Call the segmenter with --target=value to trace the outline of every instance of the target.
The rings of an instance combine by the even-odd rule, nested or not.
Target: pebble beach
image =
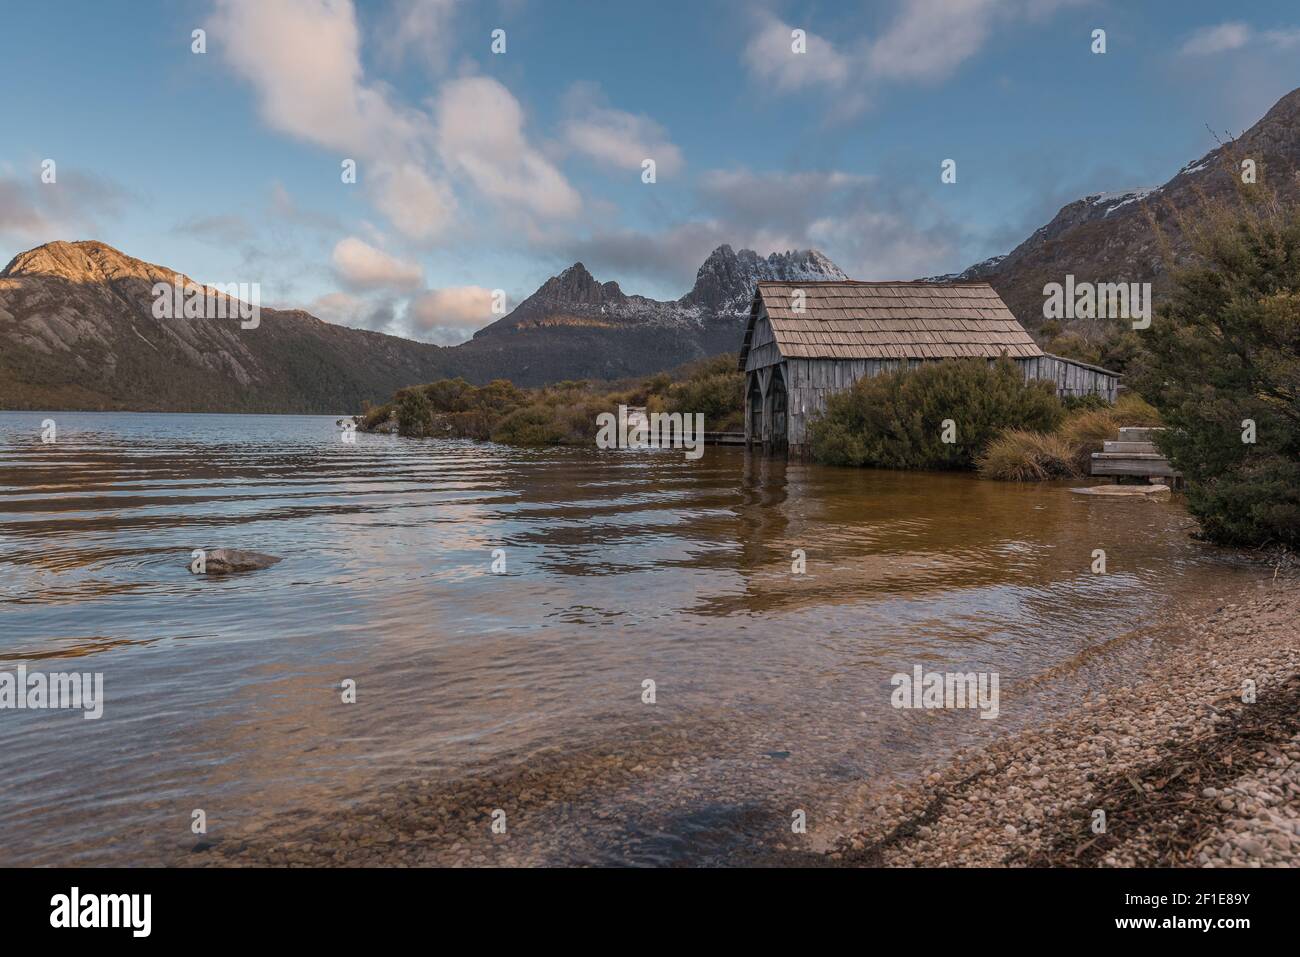
[[[1091,697],[1051,726],[1024,730],[977,750],[963,751],[919,780],[883,791],[865,826],[837,839],[827,856],[837,864],[865,866],[1204,867],[1290,867],[1300,856],[1300,582],[1280,577],[1260,594],[1237,604],[1225,604],[1190,629],[1177,654],[1151,661],[1124,686]]]

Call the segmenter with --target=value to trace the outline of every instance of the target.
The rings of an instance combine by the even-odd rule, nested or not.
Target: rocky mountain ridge
[[[1010,252],[974,265],[962,272],[932,279],[986,280],[994,287],[1022,323],[1033,332],[1043,323],[1043,286],[1072,274],[1080,282],[1151,282],[1157,298],[1168,286],[1171,271],[1187,261],[1192,250],[1184,222],[1197,220],[1202,203],[1238,203],[1244,160],[1253,161],[1255,181],[1284,203],[1300,203],[1300,89],[1282,97],[1259,121],[1235,139],[1227,139],[1201,157],[1186,164],[1163,185],[1088,195],[1061,208],[1055,216]],[[1074,323],[1081,332],[1098,325],[1088,320]]]
[[[748,248],[737,251],[725,244],[716,248],[699,268],[692,289],[677,300],[662,301],[624,293],[616,281],[599,282],[580,261],[548,280],[508,315],[478,331],[470,341],[452,350],[458,356],[522,385],[538,385],[561,379],[611,379],[648,374],[708,356],[738,349],[756,283],[760,280],[839,280],[848,276],[819,250],[790,251],[762,257]]]

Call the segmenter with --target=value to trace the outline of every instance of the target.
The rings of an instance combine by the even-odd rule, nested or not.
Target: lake
[[[71,710],[0,710],[0,864],[191,863],[207,846],[263,834],[343,833],[353,819],[416,800],[432,822],[406,859],[416,863],[731,863],[789,844],[792,810],[805,811],[812,843],[868,807],[873,783],[914,772],[960,746],[1049,716],[1064,702],[1124,673],[1125,656],[1168,652],[1170,635],[1092,654],[1125,631],[1168,626],[1169,616],[1254,587],[1265,575],[1189,538],[1191,522],[1179,502],[1105,501],[1069,494],[1069,483],[1016,486],[968,476],[837,469],[746,456],[744,449],[711,446],[697,462],[673,451],[535,449],[362,434],[344,443],[333,417],[91,413],[0,413],[0,670],[102,672],[105,710],[98,721]],[[891,675],[925,669],[999,674],[1000,717],[892,708]],[[222,546],[270,552],[284,561],[266,570],[221,577],[190,574],[191,550]],[[508,851],[487,826],[496,807],[510,819]],[[44,418],[56,420],[57,442],[41,443]],[[1107,573],[1093,574],[1094,549],[1106,551]],[[197,809],[207,817],[206,838],[190,830]],[[355,681],[356,703],[343,702],[345,680]]]

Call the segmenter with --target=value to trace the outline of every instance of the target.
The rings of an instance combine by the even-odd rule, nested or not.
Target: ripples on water
[[[747,457],[740,449],[711,448],[695,463],[677,453],[542,449],[358,435],[355,446],[342,443],[332,417],[56,413],[58,443],[40,444],[41,413],[0,413],[0,669],[103,671],[107,701],[99,722],[72,712],[0,712],[0,863],[166,860],[187,845],[190,808],[229,822],[305,807],[333,810],[415,777],[443,781],[552,754],[636,747],[637,737],[671,729],[697,768],[688,784],[648,781],[642,791],[686,823],[711,812],[689,794],[715,791],[740,808],[766,801],[777,778],[840,806],[842,793],[878,776],[903,772],[968,736],[1031,718],[1036,699],[1014,687],[1178,603],[1252,578],[1187,538],[1188,520],[1178,504],[1081,499],[1059,483],[1022,487],[955,475],[830,469]],[[890,676],[920,663],[928,669],[1000,672],[1007,722],[936,720],[889,708]],[[267,571],[217,578],[188,573],[191,549],[222,546],[269,551],[285,560]],[[665,860],[692,857],[691,838],[658,832]],[[340,704],[341,679],[357,680],[358,704]],[[1107,550],[1109,574],[1090,574],[1093,549]],[[507,575],[488,574],[494,548],[505,549]],[[807,574],[791,575],[792,550],[806,550]],[[657,704],[641,704],[644,678],[657,682]],[[646,826],[628,811],[627,834]]]

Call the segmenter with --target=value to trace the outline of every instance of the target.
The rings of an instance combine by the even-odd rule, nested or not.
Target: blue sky
[[[951,271],[1013,247],[1066,203],[1088,193],[1159,184],[1215,145],[1211,132],[1239,134],[1300,81],[1300,11],[1293,2],[1123,2],[1119,0],[887,0],[801,3],[661,0],[657,3],[496,0],[140,0],[7,5],[0,41],[0,76],[7,103],[0,136],[0,261],[44,241],[93,238],[208,282],[260,282],[264,305],[303,307],[328,320],[447,343],[490,321],[491,290],[503,289],[512,304],[576,259],[631,292],[672,299],[688,290],[699,262],[720,242],[770,251],[816,246],[857,279],[911,278]],[[957,183],[940,183],[940,163],[957,161]],[[342,183],[340,163],[357,162],[357,183]],[[206,30],[206,54],[191,51],[194,29]],[[1091,52],[1094,29],[1106,30],[1106,53]],[[656,160],[656,183],[641,182],[645,158]],[[791,52],[794,29],[806,31],[806,53]],[[491,52],[492,30],[505,30],[505,53]],[[56,182],[40,182],[44,159],[56,162]]]

